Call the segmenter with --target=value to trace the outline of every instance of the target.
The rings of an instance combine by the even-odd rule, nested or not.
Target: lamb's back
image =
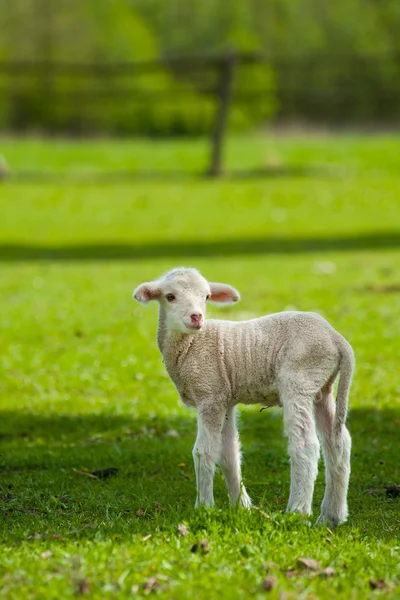
[[[314,313],[287,311],[245,321],[207,320],[201,333],[195,336],[189,350],[182,360],[178,375],[186,394],[198,398],[216,395],[229,398],[235,402],[275,404],[279,402],[276,395],[278,377],[288,370],[315,364],[321,357],[336,353],[332,337],[333,328],[321,317]]]

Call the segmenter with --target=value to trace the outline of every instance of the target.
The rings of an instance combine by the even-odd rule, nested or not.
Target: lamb
[[[213,479],[216,462],[221,466],[232,505],[251,508],[251,500],[242,482],[240,445],[236,421],[236,404],[241,403],[283,407],[285,433],[288,437],[291,468],[290,494],[286,510],[306,515],[311,515],[314,484],[317,474],[321,440],[325,462],[326,486],[318,524],[338,525],[348,519],[347,494],[350,471],[351,438],[345,424],[349,393],[354,367],[354,355],[350,344],[319,315],[309,312],[287,311],[245,321],[205,320],[206,303],[227,304],[236,303],[240,298],[239,292],[230,285],[219,283],[209,283],[195,268],[175,268],[154,281],[141,284],[133,293],[133,298],[143,304],[156,299],[159,303],[159,316],[157,340],[166,368],[184,403],[197,409],[198,431],[193,453],[197,487],[196,505],[214,506]],[[333,383],[340,372],[335,406],[332,393]]]

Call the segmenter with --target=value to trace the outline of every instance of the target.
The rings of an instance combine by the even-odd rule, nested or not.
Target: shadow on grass
[[[400,248],[400,231],[393,230],[381,233],[365,233],[357,235],[322,237],[289,238],[277,237],[223,240],[212,240],[181,242],[153,242],[145,244],[115,244],[105,243],[91,244],[43,246],[23,244],[0,244],[0,261],[7,262],[30,261],[58,261],[99,260],[103,261],[120,260],[139,260],[161,258],[213,257],[214,256],[225,257],[241,255],[266,254],[285,254],[314,252],[378,250]]]
[[[132,169],[116,170],[103,170],[98,170],[75,172],[62,171],[20,170],[9,174],[5,179],[14,183],[67,184],[110,184],[142,182],[156,183],[179,182],[187,180],[210,179],[210,174],[206,171],[190,171],[154,170],[136,170]],[[261,167],[250,169],[231,171],[225,171],[219,180],[248,180],[268,178],[309,177],[337,178],[342,173],[327,166],[315,166],[293,165],[291,166]]]
[[[27,532],[58,532],[88,537],[100,529],[106,535],[147,530],[156,522],[161,528],[190,517],[195,496],[195,481],[192,464],[191,451],[195,436],[195,416],[133,420],[129,415],[41,415],[7,411],[1,413],[0,438],[0,512],[5,532],[26,537]],[[386,524],[372,533],[375,537],[386,537],[397,526],[399,499],[386,498],[384,486],[400,482],[399,454],[400,408],[390,410],[356,409],[351,412],[350,427],[353,439],[352,474],[350,490],[351,525],[362,526],[378,516]],[[254,502],[269,511],[284,511],[289,489],[289,465],[286,453],[286,441],[282,435],[282,420],[279,410],[261,413],[256,408],[242,412],[241,427],[244,456],[243,470],[246,484]],[[86,473],[110,467],[117,468],[119,474],[104,481],[91,478]],[[216,498],[218,507],[228,507],[224,484],[221,477],[216,476]],[[324,483],[322,475],[317,481],[315,505],[321,501]],[[377,491],[372,494],[364,493],[372,488]]]

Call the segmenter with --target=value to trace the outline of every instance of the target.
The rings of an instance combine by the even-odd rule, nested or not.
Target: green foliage
[[[193,0],[189,3],[173,0],[167,3],[160,0],[130,0],[131,5],[140,11],[154,28],[164,51],[174,53],[185,52],[222,52],[234,49],[245,51],[263,50],[269,54],[290,56],[296,58],[304,54],[339,53],[372,54],[399,51],[399,41],[396,33],[400,20],[399,3],[395,0],[385,0],[381,2],[366,2],[362,0],[338,0],[334,2],[321,4],[318,0],[273,0],[267,3],[262,0],[236,0],[228,5],[214,0]],[[190,18],[190,27],[186,26]]]
[[[362,0],[342,0],[326,3],[315,0],[238,0],[228,3],[211,0],[171,1],[155,0],[20,0],[16,2],[3,2],[0,8],[0,60],[42,60],[85,63],[115,63],[150,60],[173,54],[213,55],[233,52],[259,52],[270,57],[270,65],[240,67],[236,80],[236,102],[231,113],[230,126],[232,130],[245,129],[267,121],[278,111],[281,118],[305,118],[311,120],[344,122],[392,122],[400,119],[400,73],[398,32],[400,25],[400,9],[397,0],[374,2]],[[195,68],[181,72],[165,68],[145,74],[100,75],[96,70],[81,77],[58,75],[43,66],[31,76],[0,73],[0,129],[40,129],[73,133],[146,134],[154,136],[198,135],[211,131],[216,107],[214,97],[204,93],[205,88],[218,88],[220,74],[212,70],[198,74]]]
[[[266,122],[274,113],[276,108],[275,95],[275,78],[273,69],[269,65],[248,64],[241,66],[239,65],[236,77],[236,84],[235,88],[236,98],[233,111],[242,113],[243,119],[244,127],[248,127],[257,123]]]
[[[400,118],[399,85],[400,73],[399,52],[400,4],[395,0],[385,0],[381,2],[367,2],[363,0],[338,0],[329,3],[318,0],[236,0],[227,4],[213,0],[193,0],[189,3],[173,0],[167,3],[162,0],[131,0],[132,4],[142,13],[157,35],[164,53],[217,53],[235,49],[239,51],[259,51],[271,57],[271,64],[275,73],[274,90],[279,98],[279,116],[284,117],[305,117],[311,120],[356,121],[392,121]],[[190,12],[190,27],[186,26]]]
[[[3,94],[0,113],[0,127],[22,129],[34,128],[75,133],[144,134],[160,135],[183,134],[199,134],[210,130],[215,108],[213,99],[200,97],[194,87],[184,81],[174,81],[174,77],[165,69],[149,72],[129,74],[125,73],[99,76],[95,68],[79,77],[54,71],[44,64],[31,75],[22,74],[0,75],[0,87]],[[0,16],[0,23],[6,31],[0,39],[0,60],[41,61],[86,64],[113,64],[146,61],[160,58],[158,42],[143,18],[123,0],[113,2],[93,0],[55,3],[45,0],[39,6],[47,18],[43,20],[38,14],[38,1],[25,0],[24,11],[19,6],[10,3]]]
[[[125,598],[148,595],[163,598],[266,598],[261,583],[271,573],[278,583],[267,597],[336,598],[342,600],[400,596],[399,499],[386,497],[384,486],[400,482],[398,343],[400,332],[400,225],[398,205],[399,144],[396,136],[276,138],[270,136],[232,138],[228,147],[227,169],[260,169],[273,164],[279,177],[238,177],[215,182],[195,177],[204,168],[208,149],[205,141],[142,142],[2,140],[1,149],[13,172],[41,167],[70,177],[72,182],[20,183],[11,181],[1,183],[0,356],[0,579],[1,597],[13,600],[74,598],[84,594],[96,598]],[[349,522],[333,531],[308,526],[299,518],[284,514],[289,488],[289,467],[280,409],[259,412],[256,406],[242,411],[240,428],[244,454],[243,472],[249,493],[261,511],[231,511],[220,472],[216,477],[216,510],[194,512],[195,482],[191,453],[195,435],[195,413],[181,406],[156,348],[156,306],[141,307],[130,299],[134,286],[178,264],[197,266],[208,278],[233,283],[242,293],[241,305],[211,310],[210,317],[240,319],[292,308],[318,311],[349,339],[355,349],[357,366],[350,402],[349,426],[353,439]],[[137,169],[137,182],[75,184],[72,178],[90,169],[102,175],[114,169]],[[286,574],[303,555],[335,569],[333,578],[298,572]],[[88,471],[116,467],[119,473],[103,482],[89,477]],[[315,491],[314,514],[318,513],[324,485],[322,464]],[[189,551],[202,538],[208,539],[210,553]],[[369,581],[385,579],[386,589],[371,591]],[[155,174],[162,168],[175,177],[158,181]],[[177,533],[180,522],[186,524],[190,532],[183,538]],[[152,168],[155,180],[142,180],[139,176]]]

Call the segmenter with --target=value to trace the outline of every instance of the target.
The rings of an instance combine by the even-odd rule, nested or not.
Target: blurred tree
[[[400,2],[396,0],[339,0],[330,3],[312,0],[233,0],[229,3],[210,0],[129,0],[153,27],[159,39],[163,53],[212,53],[234,48],[241,50],[259,50],[269,56],[276,76],[276,87],[282,116],[304,116],[311,119],[322,118],[341,120],[346,116],[350,119],[396,118],[400,116],[400,89],[397,89],[400,73],[400,40],[398,34],[400,23]]]
[[[112,105],[112,95],[126,84],[133,94],[150,85],[157,85],[166,78],[162,73],[145,82],[133,77],[123,82],[114,77],[107,80],[103,76],[100,81],[96,70],[87,77],[61,77],[52,72],[51,62],[58,61],[65,63],[108,63],[157,58],[159,54],[156,40],[142,18],[122,0],[88,0],[84,2],[77,0],[20,0],[16,3],[4,1],[4,9],[1,13],[0,55],[3,59],[25,61],[42,61],[34,78],[12,76],[7,83],[7,88],[12,97],[10,120],[15,127],[49,125],[55,128],[68,126],[73,129],[84,127],[116,128],[125,119],[129,120],[133,115],[126,111],[126,103],[116,111]],[[90,98],[91,105],[86,104]]]
[[[214,108],[213,101],[204,93],[218,86],[218,75],[210,71],[167,69],[139,75],[123,73],[105,76],[99,68],[81,76],[59,76],[51,67],[52,60],[73,63],[116,63],[155,59],[172,54],[217,54],[229,52],[259,52],[270,56],[270,66],[238,66],[235,83],[237,103],[232,113],[232,126],[251,126],[270,116],[274,109],[274,93],[276,89],[281,117],[301,117],[343,120],[344,114],[350,119],[396,118],[400,116],[400,40],[398,34],[400,23],[400,4],[398,0],[338,0],[324,4],[317,0],[232,0],[228,3],[212,0],[56,0],[0,0],[0,60],[42,61],[32,76],[0,73],[0,124],[18,128],[43,127],[47,129],[89,132],[172,134],[199,134],[209,129]]]

